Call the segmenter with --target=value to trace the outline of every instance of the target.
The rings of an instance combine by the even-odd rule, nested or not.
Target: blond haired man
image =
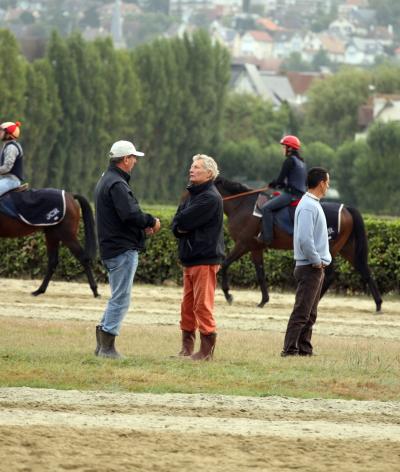
[[[222,198],[213,182],[219,173],[217,164],[212,157],[202,154],[196,154],[193,159],[189,174],[188,196],[178,208],[172,223],[172,229],[175,235],[179,240],[179,257],[183,267],[184,290],[181,308],[182,349],[179,355],[189,357],[193,360],[212,360],[216,342],[216,325],[213,314],[216,283],[216,275],[224,256],[223,221],[223,205]],[[200,350],[194,354],[195,334],[198,328],[200,332]]]

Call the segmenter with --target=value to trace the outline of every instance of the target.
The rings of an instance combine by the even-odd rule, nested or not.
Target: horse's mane
[[[247,186],[238,182],[231,181],[223,177],[219,176],[218,176],[214,183],[218,184],[219,183],[225,190],[231,194],[237,194],[249,191],[252,189]]]

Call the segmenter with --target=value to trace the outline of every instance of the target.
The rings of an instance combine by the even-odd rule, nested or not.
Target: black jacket
[[[223,216],[223,205],[222,198],[212,181],[208,181],[202,184],[187,187],[189,194],[188,198],[179,206],[172,222],[172,230],[174,234],[179,240],[179,258],[184,266],[207,265],[219,264],[223,261],[224,255]]]
[[[106,259],[114,257],[130,249],[137,250],[143,250],[145,246],[145,228],[154,226],[155,222],[155,218],[151,215],[142,212],[136,199],[129,185],[130,175],[111,163],[110,166],[97,183],[95,191],[96,223],[100,249],[100,254],[102,259]]]
[[[286,158],[282,165],[280,173],[277,179],[271,182],[269,186],[276,187],[286,188],[289,192],[301,197],[306,191],[307,170],[304,161],[299,156],[292,154]]]

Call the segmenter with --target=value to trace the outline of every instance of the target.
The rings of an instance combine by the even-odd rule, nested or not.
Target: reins
[[[269,189],[271,187],[267,186],[262,188],[249,191],[240,193],[234,195],[226,196],[228,197],[223,197],[223,201],[231,200],[234,199],[249,195],[262,192]]]

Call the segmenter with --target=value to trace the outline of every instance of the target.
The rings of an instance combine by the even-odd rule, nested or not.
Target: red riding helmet
[[[5,131],[14,138],[17,139],[20,135],[20,129],[21,123],[18,121],[14,122],[5,122],[1,124],[0,125],[0,129],[4,130]]]
[[[280,142],[281,145],[284,145],[292,148],[298,150],[301,148],[301,143],[299,139],[295,136],[291,135],[287,135],[282,138]]]

